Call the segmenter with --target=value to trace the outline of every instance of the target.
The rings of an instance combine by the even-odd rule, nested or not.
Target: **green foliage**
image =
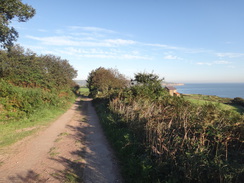
[[[102,67],[99,67],[99,68],[90,72],[87,81],[87,86],[89,89],[91,98],[92,97],[96,97],[101,96],[103,97],[108,96],[116,90],[127,86],[128,82],[123,75],[118,72],[117,70],[111,69],[106,69]]]
[[[39,127],[56,117],[66,110],[74,100],[74,96],[72,91],[70,90],[52,91],[52,92],[38,88],[31,88],[21,87],[15,86],[9,83],[2,79],[0,79],[0,126],[1,124],[0,133],[0,147],[4,146],[9,145],[31,134],[40,128]]]
[[[224,98],[216,96],[208,95],[193,94],[189,95],[183,95],[184,99],[185,99],[195,104],[200,105],[212,104],[219,108],[223,110],[230,110],[235,111],[241,113],[243,113],[244,111],[244,106],[241,105],[241,101],[244,99],[238,97],[233,99],[229,98]]]
[[[135,74],[135,79],[131,81],[136,82],[136,83],[137,84],[130,88],[130,89],[134,96],[149,97],[156,99],[163,96],[164,95],[166,95],[166,93],[162,87],[161,82],[162,84],[163,79],[159,79],[159,76],[158,76],[154,74],[143,73],[139,73]]]
[[[86,87],[80,87],[82,88],[78,88],[80,89],[78,90],[80,95],[88,97],[89,93],[89,89]]]
[[[15,42],[18,36],[18,33],[14,28],[9,26],[12,20],[17,18],[19,22],[25,22],[31,18],[35,15],[35,9],[34,9],[30,6],[21,2],[21,0],[0,0],[0,45],[3,47],[7,47],[12,46],[14,40]]]
[[[71,91],[66,90],[68,91],[56,92],[51,92],[43,90],[40,88],[25,88],[14,86],[2,79],[0,79],[0,96],[1,110],[2,112],[0,116],[0,122],[4,122],[5,123],[12,120],[17,120],[21,118],[27,117],[32,114],[36,111],[42,108],[50,106],[60,107],[65,106],[70,99],[72,95]]]
[[[93,102],[96,108],[96,110],[99,116],[100,121],[109,140],[115,150],[120,163],[121,167],[122,174],[125,182],[131,183],[138,182],[152,182],[153,179],[147,175],[152,171],[150,163],[151,160],[146,156],[146,152],[142,145],[138,142],[136,138],[134,138],[134,134],[120,121],[121,119],[117,117],[117,115],[112,113],[107,107],[109,101],[105,99],[96,98]]]
[[[61,58],[50,55],[37,56],[37,55],[29,50],[25,51],[25,49],[18,45],[12,47],[7,51],[0,51],[0,77],[7,81],[8,81],[18,86],[29,87],[37,87],[44,88],[50,90],[58,90],[67,88],[72,87],[74,83],[72,79],[77,76],[77,71],[69,64],[67,60],[62,60]]]
[[[97,102],[99,114],[113,145],[118,153],[123,169],[125,176],[126,182],[234,182],[241,183],[244,179],[244,116],[229,110],[223,110],[217,106],[210,103],[199,105],[193,104],[181,97],[172,97],[166,94],[156,97],[152,97],[150,91],[144,92],[137,88],[144,87],[139,85],[134,87],[128,88],[113,95],[110,101],[106,100],[101,100]]]
[[[159,79],[159,76],[154,74],[144,73],[138,73],[136,74],[135,75],[135,80],[133,81],[137,81],[135,82],[140,83],[146,85],[150,85],[161,86],[161,81],[162,83],[163,79]]]
[[[244,108],[244,99],[239,97],[235,97],[237,98],[234,98],[232,102],[233,104],[237,104],[243,106]]]

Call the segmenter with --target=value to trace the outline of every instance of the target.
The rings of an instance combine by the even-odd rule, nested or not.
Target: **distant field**
[[[89,94],[89,89],[86,87],[82,87],[79,89],[80,95],[84,96],[88,96]]]
[[[232,105],[231,102],[232,99],[230,98],[222,98],[217,96],[205,95],[195,94],[191,94],[193,95],[183,95],[184,98],[191,102],[195,104],[202,105],[210,103],[217,106],[222,109],[225,110],[231,110],[236,111],[242,113],[244,112],[244,108],[238,105]]]

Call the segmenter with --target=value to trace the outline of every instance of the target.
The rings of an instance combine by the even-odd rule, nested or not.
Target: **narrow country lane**
[[[97,182],[102,183],[111,183],[122,182],[120,176],[115,158],[104,136],[95,111],[89,98],[80,99],[78,99],[73,106],[50,126],[44,130],[15,144],[7,149],[0,149],[0,178],[0,182],[9,183],[19,183],[23,182],[28,183],[37,182],[42,183],[47,182],[54,183],[74,181],[76,182],[93,183]]]

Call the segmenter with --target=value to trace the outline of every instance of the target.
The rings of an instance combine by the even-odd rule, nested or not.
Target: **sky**
[[[19,33],[17,44],[30,49],[39,55],[44,54],[52,54],[68,60],[71,65],[78,71],[78,79],[85,80],[91,71],[100,67],[117,69],[129,79],[133,78],[135,73],[144,72],[157,74],[167,82],[186,83],[217,83],[244,82],[244,0],[68,0],[22,0],[23,3],[27,3],[36,9],[36,15],[31,19],[24,23],[13,22],[12,25],[16,28]]]

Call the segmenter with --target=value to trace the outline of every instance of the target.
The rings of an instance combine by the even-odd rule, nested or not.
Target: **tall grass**
[[[115,95],[107,104],[110,110],[104,110],[99,112],[108,117],[103,117],[103,122],[115,131],[115,135],[119,130],[126,131],[121,140],[116,141],[116,144],[127,140],[127,144],[121,145],[120,152],[130,146],[133,151],[129,150],[125,153],[131,154],[126,156],[129,160],[122,159],[128,163],[121,162],[125,165],[130,168],[126,177],[129,182],[228,182],[244,182],[244,116],[229,110],[224,110],[212,104],[196,105],[179,97],[170,97],[166,95],[156,99],[150,96],[134,95],[127,91]],[[129,172],[135,172],[133,165],[140,168],[135,169],[140,172],[141,180],[139,176],[133,177]]]

